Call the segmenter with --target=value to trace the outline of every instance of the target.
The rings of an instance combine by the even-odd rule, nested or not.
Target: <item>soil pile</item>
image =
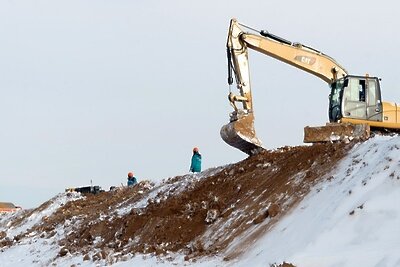
[[[226,260],[233,259],[248,248],[253,240],[262,235],[308,193],[314,184],[324,179],[329,179],[328,174],[336,164],[346,153],[353,144],[333,143],[331,144],[315,144],[311,146],[285,147],[272,151],[264,151],[237,163],[218,168],[210,169],[199,174],[191,174],[175,177],[164,181],[158,185],[144,181],[131,188],[124,187],[94,195],[88,194],[83,197],[69,201],[29,229],[11,238],[16,242],[26,237],[38,236],[45,239],[56,240],[61,247],[58,258],[69,254],[81,254],[84,260],[95,260],[104,259],[111,263],[128,258],[137,253],[150,253],[167,256],[172,252],[185,253],[185,260],[195,260],[199,256],[219,254],[224,255]],[[39,213],[49,207],[54,200],[50,200],[35,210],[25,212],[19,219],[12,222],[11,226],[16,227],[34,214]],[[2,242],[3,246],[11,246],[10,242]],[[11,237],[2,237],[5,241]]]

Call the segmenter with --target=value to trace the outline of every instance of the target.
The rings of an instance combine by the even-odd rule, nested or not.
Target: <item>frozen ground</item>
[[[400,267],[400,137],[378,136],[352,148],[348,155],[336,165],[333,171],[326,175],[323,181],[316,184],[304,198],[298,202],[267,231],[246,248],[246,252],[228,261],[223,260],[225,253],[230,252],[240,246],[244,236],[269,222],[268,220],[253,226],[236,237],[226,249],[214,255],[201,257],[193,261],[184,261],[184,255],[178,252],[171,252],[161,256],[137,254],[127,254],[121,261],[111,264],[118,267],[133,266],[267,266],[276,263],[289,262],[298,267]],[[91,261],[84,261],[82,255],[69,254],[64,257],[56,257],[60,250],[58,240],[65,234],[63,228],[59,227],[56,234],[50,238],[41,238],[39,233],[33,233],[9,246],[2,246],[0,256],[0,266],[24,267],[29,266],[47,266],[54,263],[58,266],[103,266],[107,264],[107,260]],[[18,227],[9,229],[11,217],[3,217],[0,221],[0,232],[4,231],[10,238],[25,231],[53,212],[68,200],[61,194],[48,207],[37,214],[31,214],[28,219]],[[178,194],[191,183],[203,179],[203,176],[187,176],[180,180],[182,187],[176,187],[179,182],[153,186],[156,190],[144,195],[143,199],[136,202],[137,207],[144,207],[150,198],[156,199],[161,191],[165,191],[169,194]],[[117,214],[121,215],[129,213],[125,205]],[[212,169],[207,173],[213,175],[220,169]],[[215,223],[212,228],[219,227]]]

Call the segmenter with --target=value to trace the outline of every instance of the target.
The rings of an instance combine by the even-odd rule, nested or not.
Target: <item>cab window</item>
[[[368,91],[369,105],[375,105],[379,103],[377,103],[376,92],[376,81],[374,80],[369,80],[368,83]]]
[[[349,89],[345,90],[345,98],[349,101],[358,101],[365,102],[365,80],[351,79],[349,79],[347,84]]]

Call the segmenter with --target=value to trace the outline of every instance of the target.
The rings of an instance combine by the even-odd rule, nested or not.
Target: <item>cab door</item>
[[[366,92],[367,92],[366,88],[366,84],[365,80],[360,79],[356,77],[350,77],[345,80],[344,86],[343,101],[344,107],[343,112],[343,116],[349,118],[367,120],[367,113]]]
[[[380,91],[379,82],[377,78],[368,78],[366,79],[367,91],[367,119],[373,121],[382,121],[382,104]]]

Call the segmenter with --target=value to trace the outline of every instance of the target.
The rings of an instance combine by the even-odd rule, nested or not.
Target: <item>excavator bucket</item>
[[[252,112],[248,114],[243,114],[239,116],[236,115],[235,119],[231,120],[231,122],[225,125],[221,129],[220,134],[223,140],[228,144],[240,150],[249,155],[253,155],[263,150],[261,141],[256,137],[254,126],[254,116]]]
[[[307,126],[304,129],[304,143],[321,143],[325,142],[346,141],[346,140],[350,141],[355,139],[360,140],[365,140],[369,138],[370,134],[370,126],[367,124],[361,124],[339,123],[327,123],[326,126],[311,127]]]

